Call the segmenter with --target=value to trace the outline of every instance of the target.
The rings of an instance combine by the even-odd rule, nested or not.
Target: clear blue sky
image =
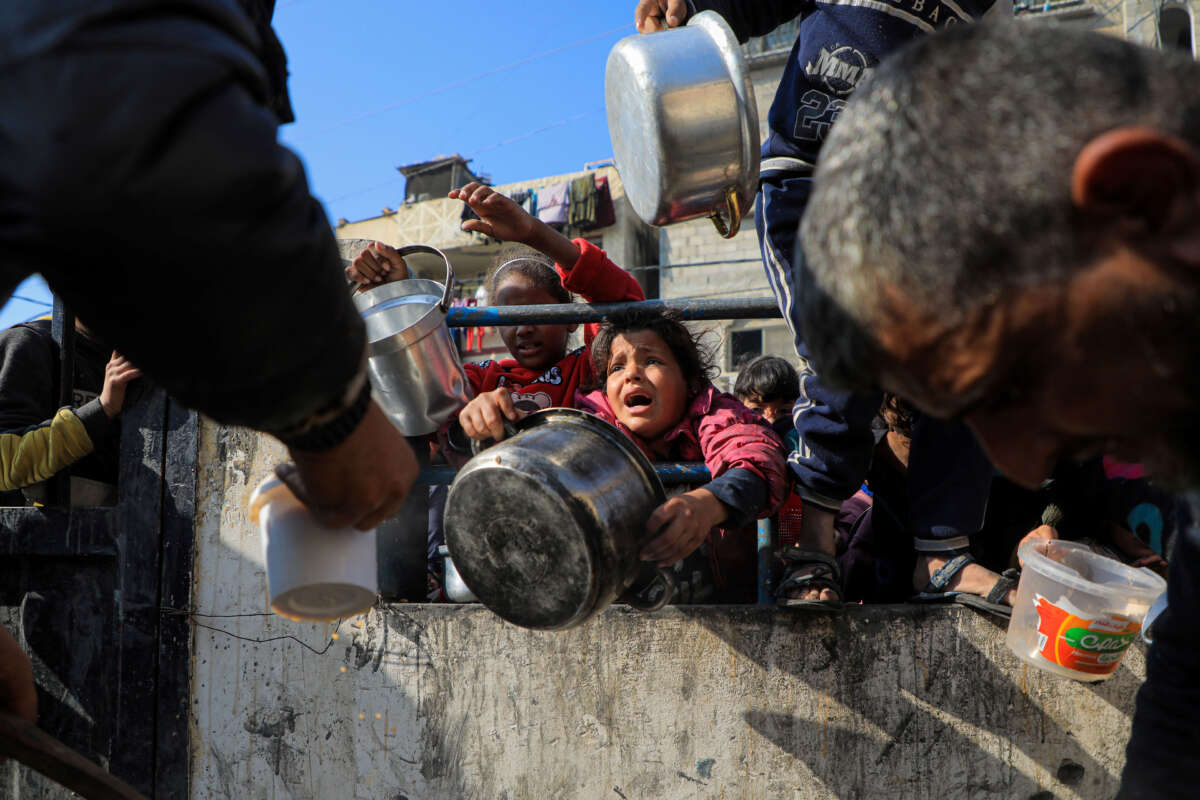
[[[474,159],[472,167],[502,183],[581,169],[585,162],[612,156],[604,109],[604,64],[610,48],[623,36],[633,34],[633,0],[523,0],[519,3],[475,0],[278,0],[274,23],[289,57],[290,91],[298,122],[281,129],[280,139],[303,157],[314,194],[323,202],[330,218],[362,219],[403,201],[403,180],[394,167],[454,151]],[[0,311],[0,329],[46,311],[46,306],[14,299]],[[48,303],[49,293],[39,278],[24,283],[17,294]]]

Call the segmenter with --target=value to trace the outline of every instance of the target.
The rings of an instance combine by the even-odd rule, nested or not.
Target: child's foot
[[[784,549],[781,554],[785,565],[776,597],[778,606],[817,606],[835,610],[843,607],[840,570],[834,557],[835,548],[834,515],[814,506],[805,508],[801,522],[801,530],[795,545]]]
[[[961,567],[944,586],[936,590],[940,592],[959,592],[986,598],[1001,578],[999,574],[975,562],[970,562]],[[915,592],[920,593],[934,591],[930,586],[934,574],[953,558],[953,556],[937,555],[922,555],[917,558],[912,584]],[[1016,590],[1012,587],[997,601],[1011,607],[1015,599]]]

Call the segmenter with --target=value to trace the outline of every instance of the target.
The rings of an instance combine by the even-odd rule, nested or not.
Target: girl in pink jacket
[[[576,398],[576,407],[595,414],[623,430],[651,460],[705,461],[713,480],[698,488],[670,498],[653,512],[646,524],[647,534],[655,536],[643,548],[641,558],[667,567],[693,553],[708,537],[718,584],[723,584],[721,551],[729,551],[726,532],[742,528],[758,517],[766,517],[784,500],[788,486],[781,441],[765,421],[730,395],[717,390],[709,380],[714,368],[708,355],[681,321],[660,314],[637,311],[616,316],[601,326],[590,348],[598,389]],[[739,553],[733,560],[741,562],[746,554]],[[752,546],[748,561],[753,563]]]

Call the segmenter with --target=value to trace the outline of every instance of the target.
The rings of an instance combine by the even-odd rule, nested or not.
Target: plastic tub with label
[[[1018,551],[1023,568],[1007,636],[1007,645],[1021,659],[1048,672],[1082,681],[1103,681],[1115,672],[1127,648],[1137,636],[1149,608],[1166,588],[1165,580],[1148,569],[1132,567],[1094,552],[1085,545],[1063,540],[1040,540],[1023,544]]]

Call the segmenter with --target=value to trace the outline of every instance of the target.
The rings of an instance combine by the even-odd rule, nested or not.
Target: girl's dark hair
[[[570,303],[572,299],[571,293],[564,287],[551,259],[538,251],[520,244],[510,244],[502,248],[495,264],[489,271],[485,280],[485,286],[489,303],[494,302],[498,288],[508,276],[514,273],[520,274],[536,287],[546,291],[562,303]]]
[[[591,359],[597,388],[603,389],[606,383],[607,369],[613,342],[618,335],[649,331],[659,336],[669,348],[680,367],[684,378],[693,393],[698,393],[718,372],[712,350],[699,342],[697,336],[681,321],[677,314],[646,309],[632,309],[611,314],[599,329],[590,346]]]
[[[785,358],[772,355],[763,355],[754,359],[741,370],[735,382],[734,393],[739,399],[748,399],[756,402],[795,401],[799,396],[799,380],[797,371]]]

